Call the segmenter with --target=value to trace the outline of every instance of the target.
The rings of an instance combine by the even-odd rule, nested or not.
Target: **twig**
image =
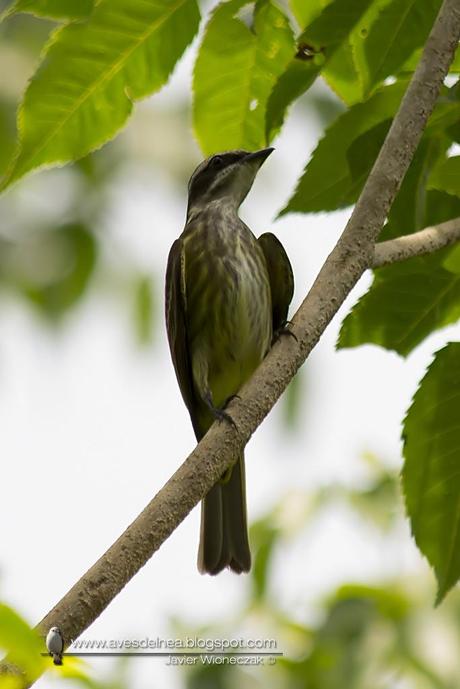
[[[380,243],[375,246],[374,258],[372,263],[372,267],[376,268],[425,254],[430,253],[455,243],[460,240],[460,218],[456,218],[434,226],[429,227],[417,232]]]
[[[434,107],[443,79],[447,73],[460,37],[460,0],[444,0],[420,61],[374,166],[342,236],[322,268],[313,286],[293,320],[293,331],[297,338],[282,338],[277,341],[264,361],[230,406],[229,410],[238,430],[225,423],[216,422],[183,464],[138,517],[111,547],[75,585],[40,623],[38,629],[44,635],[52,625],[60,626],[66,639],[77,638],[99,615],[198,503],[245,445],[282,393],[320,338],[326,327],[362,274],[373,262],[375,242],[415,151],[427,121]],[[24,687],[31,685],[24,679]]]

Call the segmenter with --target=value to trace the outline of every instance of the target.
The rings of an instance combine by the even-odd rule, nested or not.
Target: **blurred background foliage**
[[[162,283],[163,275],[153,276],[123,253],[104,230],[118,176],[130,164],[148,164],[157,167],[183,187],[194,164],[199,156],[198,150],[187,145],[188,137],[183,135],[189,126],[186,100],[165,111],[153,108],[138,114],[136,125],[129,133],[109,146],[87,156],[58,173],[46,172],[25,185],[16,188],[0,198],[0,298],[12,297],[38,312],[45,327],[60,327],[84,299],[90,298],[92,291],[105,291],[120,301],[132,324],[132,334],[140,345],[151,344],[154,328],[161,325],[155,304],[155,281]],[[27,14],[18,14],[0,23],[0,63],[3,67],[0,82],[0,177],[4,172],[13,152],[16,138],[15,114],[17,103],[38,60],[53,23]],[[153,135],[159,128],[164,134],[163,138]]]
[[[403,526],[404,515],[399,495],[398,476],[391,473],[377,457],[371,455],[363,457],[368,477],[359,488],[351,489],[339,484],[307,495],[293,493],[285,496],[269,514],[252,525],[251,539],[255,547],[255,560],[248,587],[247,605],[219,626],[189,629],[179,620],[173,620],[174,633],[180,637],[188,635],[204,638],[233,638],[243,631],[246,638],[274,638],[283,656],[273,664],[267,661],[262,670],[236,665],[197,665],[184,673],[187,689],[266,686],[296,689],[364,689],[371,687],[378,689],[454,689],[460,680],[460,663],[454,650],[460,642],[460,597],[457,591],[436,611],[430,602],[432,585],[426,572],[418,577],[375,580],[371,583],[349,582],[332,591],[309,614],[300,603],[296,616],[287,615],[273,594],[277,567],[290,546],[298,540],[305,544],[305,537],[330,504],[341,504],[369,528],[396,548]]]
[[[357,528],[371,529],[396,556],[405,521],[398,479],[376,455],[365,455],[362,459],[366,477],[360,486],[351,488],[338,483],[307,494],[294,491],[286,495],[264,516],[250,526],[255,565],[245,583],[246,594],[242,605],[217,624],[195,627],[178,615],[170,619],[170,638],[231,639],[274,639],[277,645],[268,649],[283,654],[273,662],[266,658],[260,666],[199,663],[179,669],[184,689],[227,689],[266,686],[293,689],[399,689],[458,689],[460,678],[460,661],[457,651],[460,644],[460,591],[453,591],[439,608],[433,609],[433,584],[426,567],[419,575],[395,578],[379,577],[367,584],[352,581],[342,584],[319,601],[314,610],[307,610],[300,600],[296,614],[289,614],[275,595],[277,572],[289,549],[308,544],[308,535],[331,505],[340,505],[358,520]],[[0,647],[15,654],[21,648],[21,662],[26,655],[29,671],[39,673],[45,663],[52,677],[66,678],[67,685],[91,689],[129,689],[129,656],[117,661],[108,677],[96,679],[86,661],[65,656],[63,668],[56,669],[49,658],[41,658],[37,652],[37,641],[28,626],[4,604],[0,609]],[[0,679],[1,689],[14,689],[15,683]],[[153,659],[147,662],[158,663],[165,659]],[[203,651],[203,656],[210,658],[210,651]]]

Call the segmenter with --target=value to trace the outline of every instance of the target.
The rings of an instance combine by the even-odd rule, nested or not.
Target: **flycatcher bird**
[[[239,217],[238,210],[253,184],[257,171],[274,149],[267,148],[253,153],[242,150],[221,153],[204,160],[193,173],[188,186],[188,205],[185,229],[170,249],[166,275],[166,323],[171,354],[182,396],[190,414],[197,442],[203,437],[215,419],[231,419],[225,411],[226,404],[250,377],[268,352],[274,335],[284,327],[294,287],[291,265],[282,245],[272,233],[265,233],[258,240]],[[238,573],[249,571],[251,562],[247,525],[244,457],[242,453],[202,501],[198,568],[201,573],[217,574],[226,567]]]
[[[58,627],[52,627],[49,631],[46,638],[46,643],[47,649],[49,653],[53,658],[53,663],[56,665],[62,665],[62,655],[64,648],[64,639],[62,633]]]

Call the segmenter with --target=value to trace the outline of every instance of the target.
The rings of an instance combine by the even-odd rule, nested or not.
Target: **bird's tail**
[[[63,665],[62,657],[58,654],[53,654],[53,662],[54,664],[59,666]]]
[[[251,557],[248,538],[245,481],[244,455],[241,456],[232,468],[229,477],[218,482],[209,492],[202,502],[200,540],[198,556],[198,568],[201,573],[217,574],[223,569],[227,567],[237,573],[249,571],[251,564]]]

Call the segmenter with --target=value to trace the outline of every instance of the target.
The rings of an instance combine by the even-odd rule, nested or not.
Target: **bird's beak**
[[[260,167],[266,159],[275,149],[272,147],[267,147],[269,148],[262,149],[258,151],[250,153],[245,156],[244,161],[247,162],[257,161]]]

